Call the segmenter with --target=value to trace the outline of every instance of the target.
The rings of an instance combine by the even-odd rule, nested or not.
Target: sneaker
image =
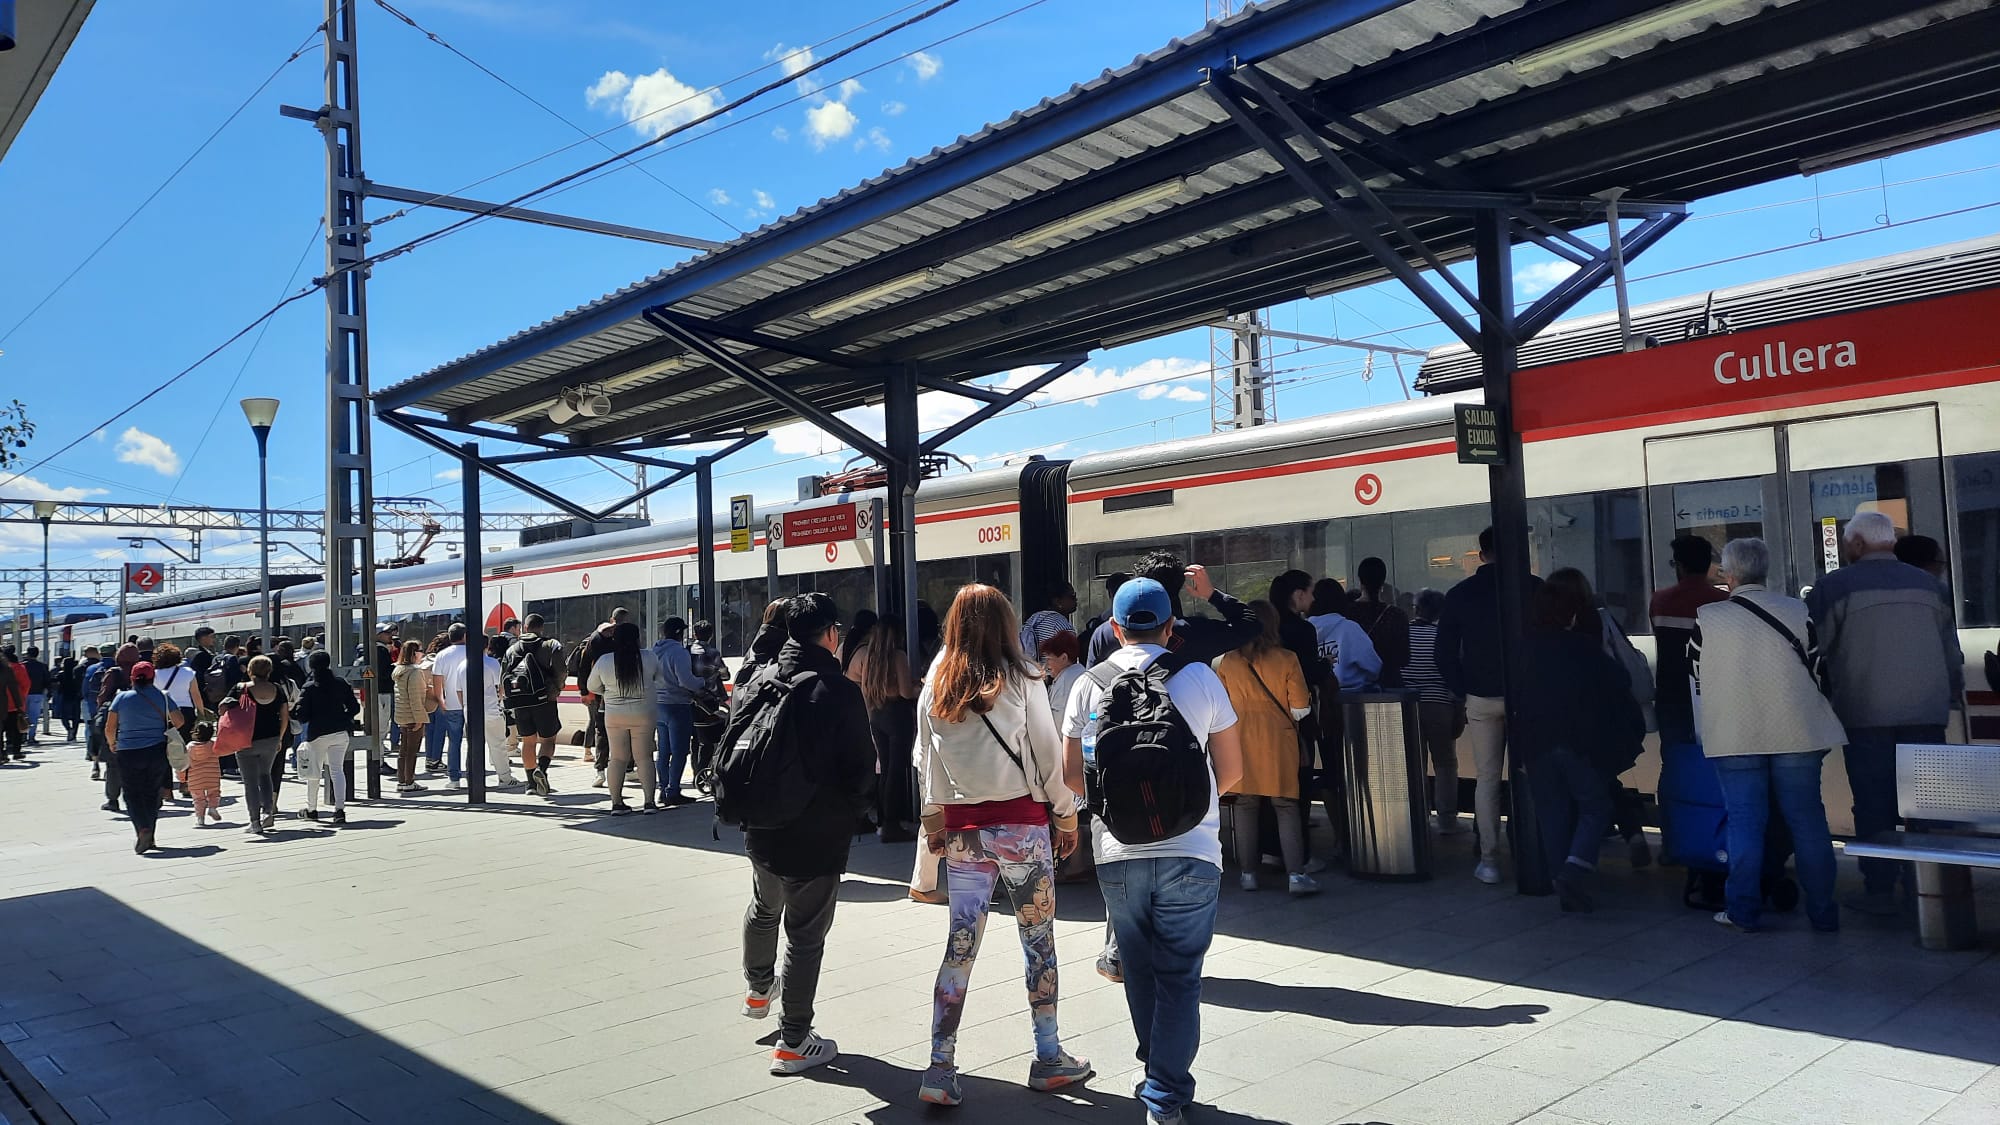
[[[425,761],[425,769],[429,772],[434,773],[443,772],[445,768],[445,764],[442,759],[434,759]]]
[[[1170,1115],[1162,1116],[1149,1111],[1147,1116],[1148,1125],[1185,1125],[1185,1116],[1181,1111],[1175,1110]]]
[[[1321,886],[1310,876],[1302,873],[1290,875],[1288,879],[1287,887],[1289,894],[1295,897],[1303,897],[1319,893]]]
[[[920,1079],[919,1100],[924,1103],[946,1106],[958,1106],[963,1097],[958,1074],[954,1068],[931,1064]]]
[[[1250,872],[1244,872],[1239,875],[1239,888],[1246,892],[1255,892],[1259,890],[1259,880],[1257,874]]]
[[[315,810],[311,809],[302,810],[299,814],[302,818],[315,822],[319,821],[319,813]]]
[[[1631,866],[1636,869],[1650,866],[1654,861],[1653,851],[1648,840],[1642,833],[1628,841],[1629,854]]]
[[[1095,963],[1095,970],[1101,976],[1114,983],[1123,983],[1122,967],[1119,961],[1109,956],[1107,952],[1101,952]]]
[[[496,791],[514,791],[526,788],[526,783],[516,778],[510,777],[496,781],[493,787]]]
[[[345,825],[347,822],[347,817],[344,810],[336,810],[331,817],[331,823],[335,825]]]
[[[1328,865],[1323,859],[1315,857],[1307,860],[1302,869],[1305,874],[1314,875],[1327,871]]]
[[[1284,863],[1281,856],[1265,853],[1260,855],[1260,867],[1280,870],[1284,870]]]
[[[100,806],[102,810],[115,813],[122,811],[117,801],[106,801]]]
[[[610,815],[615,816],[623,816],[631,814],[633,811],[629,805],[622,803],[616,803],[610,807]]]
[[[796,1044],[786,1044],[781,1038],[774,1047],[770,1072],[775,1075],[793,1075],[829,1063],[837,1057],[837,1044],[832,1040],[821,1037],[815,1032],[809,1031],[804,1039]]]
[[[1497,863],[1491,860],[1481,860],[1475,867],[1473,874],[1478,881],[1488,885],[1498,885],[1502,880],[1501,872]]]
[[[1044,1092],[1056,1090],[1084,1081],[1095,1073],[1087,1059],[1079,1059],[1064,1051],[1052,1060],[1037,1059],[1032,1062],[1027,1085],[1034,1090]]]
[[[925,891],[911,889],[908,893],[909,900],[916,902],[933,905],[948,905],[949,901],[948,893],[940,889]]]
[[[607,787],[607,774],[605,770],[598,770],[593,783],[593,787],[598,788],[603,788]]]
[[[550,792],[545,771],[538,768],[528,771],[529,787],[533,793],[539,796],[547,796]]]
[[[416,783],[398,785],[397,792],[405,795],[426,792],[428,791],[426,787]]]
[[[1588,913],[1594,910],[1594,902],[1587,890],[1590,871],[1572,862],[1566,862],[1561,870],[1556,873],[1552,879],[1559,901],[1560,909],[1564,912]]]
[[[643,815],[649,815],[654,814],[660,811],[657,805],[648,803],[642,806],[639,812]]]
[[[1747,928],[1738,925],[1730,916],[1726,910],[1716,912],[1713,916],[1713,921],[1722,926],[1744,932],[1750,932]]]
[[[743,1016],[754,1019],[763,1019],[770,1014],[774,999],[779,995],[780,978],[774,977],[771,985],[762,992],[752,990],[747,992],[742,1011]]]

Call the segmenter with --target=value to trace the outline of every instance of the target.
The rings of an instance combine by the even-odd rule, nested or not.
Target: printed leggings
[[[944,849],[949,899],[950,931],[934,994],[932,1066],[954,1067],[956,1035],[961,1022],[972,967],[981,943],[996,880],[1004,888],[1014,908],[1026,964],[1025,978],[1038,1058],[1052,1059],[1061,1052],[1057,1021],[1058,972],[1054,940],[1054,870],[1049,827],[1013,824],[949,833]]]

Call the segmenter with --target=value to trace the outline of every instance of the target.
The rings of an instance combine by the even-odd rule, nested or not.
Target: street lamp
[[[41,629],[41,658],[45,665],[53,665],[52,652],[49,641],[50,593],[50,527],[53,518],[60,506],[58,502],[51,500],[39,500],[34,503],[34,511],[43,528],[43,566]],[[42,714],[41,731],[35,732],[37,736],[48,733],[50,714],[54,707],[44,706]]]
[[[240,404],[257,440],[259,463],[260,560],[260,597],[262,632],[265,645],[271,644],[274,628],[271,613],[268,484],[268,437],[280,405],[279,399],[264,397],[242,398]]]

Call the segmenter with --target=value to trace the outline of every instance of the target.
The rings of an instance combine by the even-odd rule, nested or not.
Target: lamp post
[[[240,404],[256,438],[259,458],[260,572],[260,617],[264,645],[272,644],[274,625],[271,612],[268,483],[268,437],[280,405],[277,398],[254,397],[241,399]]]
[[[52,519],[60,505],[54,500],[39,500],[34,503],[34,511],[43,528],[43,569],[41,623],[41,658],[46,666],[53,666],[53,661],[49,640],[50,596],[50,530]],[[47,695],[42,713],[41,732],[32,732],[37,737],[48,732],[50,715],[54,708],[46,704]]]

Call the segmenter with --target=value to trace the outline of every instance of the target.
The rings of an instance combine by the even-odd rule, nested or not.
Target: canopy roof
[[[12,46],[0,51],[0,160],[4,158],[78,33],[95,0],[30,0],[14,6],[13,28],[4,27],[5,17],[0,14],[0,45],[4,45],[11,32]]]
[[[517,436],[563,447],[755,433],[801,417],[883,400],[885,368],[913,369],[933,388],[1210,322],[1228,313],[1358,286],[1470,255],[1477,211],[1505,200],[1515,237],[1592,249],[1563,232],[1604,220],[1591,194],[1624,188],[1636,214],[1669,215],[1680,202],[1992,126],[2000,92],[2000,13],[1989,0],[1914,5],[1904,0],[1280,0],[1260,5],[780,221],[479,351],[377,392],[377,409],[490,436],[495,423]],[[564,387],[602,388],[610,412],[554,425],[545,411]],[[746,366],[795,396],[789,404],[740,372]],[[673,324],[692,327],[713,349],[696,348]],[[1582,292],[1604,276],[1586,268]]]

